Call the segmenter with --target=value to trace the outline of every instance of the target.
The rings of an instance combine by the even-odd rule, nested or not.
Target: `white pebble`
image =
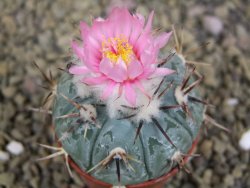
[[[234,106],[238,105],[239,101],[238,98],[231,98],[227,99],[227,104],[230,106]]]
[[[222,22],[218,17],[214,16],[205,16],[203,20],[204,27],[207,31],[216,36],[220,34],[222,32],[223,28],[223,24]]]
[[[12,141],[7,145],[7,149],[11,154],[18,155],[22,153],[23,153],[24,149],[23,145],[22,144],[22,143],[16,141]]]
[[[250,129],[244,133],[243,134],[239,142],[239,146],[244,150],[250,150]]]
[[[9,160],[10,156],[9,157],[9,153],[2,151],[0,151],[0,161],[4,162]]]

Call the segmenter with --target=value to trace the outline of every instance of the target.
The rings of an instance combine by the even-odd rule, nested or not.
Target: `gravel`
[[[212,16],[207,15],[209,16],[204,16],[203,21],[203,25],[206,30],[212,34],[216,36],[217,36],[222,33],[223,29],[223,24],[221,20],[218,17]]]
[[[10,157],[9,153],[2,151],[0,151],[0,160],[1,162],[5,162],[9,160],[10,158]]]
[[[74,178],[69,177],[62,157],[46,161],[36,162],[36,159],[51,154],[36,143],[51,145],[55,144],[53,129],[50,115],[43,113],[39,113],[28,110],[32,107],[36,108],[40,107],[47,91],[39,86],[46,84],[37,69],[31,63],[35,61],[46,72],[52,69],[53,77],[58,78],[59,74],[58,67],[64,67],[63,63],[68,60],[70,43],[72,39],[79,36],[78,24],[80,20],[90,23],[92,17],[104,16],[114,5],[114,1],[66,0],[45,0],[41,1],[33,0],[0,0],[0,9],[0,107],[0,187],[4,186],[8,188],[24,188],[31,187],[38,188],[49,187],[72,188],[83,187],[84,183],[74,171]],[[193,48],[199,48],[193,53],[188,55],[189,60],[208,62],[210,66],[197,66],[197,70],[204,75],[205,79],[200,88],[203,97],[216,107],[208,107],[208,114],[232,131],[227,133],[209,124],[206,125],[201,133],[199,145],[196,152],[202,156],[192,160],[187,166],[192,175],[181,172],[170,181],[166,187],[171,188],[210,188],[214,187],[231,188],[245,188],[250,187],[250,152],[240,148],[239,143],[240,138],[250,127],[250,62],[250,37],[249,33],[250,27],[250,2],[243,0],[222,1],[193,0],[187,1],[163,0],[155,1],[135,0],[124,1],[120,0],[116,4],[127,4],[133,11],[137,10],[146,16],[151,10],[155,10],[154,26],[167,31],[171,31],[171,24],[175,24],[177,30],[183,29],[183,47],[184,53]],[[170,44],[165,50],[170,50],[174,46],[173,39]],[[209,45],[203,47],[199,46],[209,41]]]
[[[22,144],[22,143],[15,141],[10,141],[12,142],[8,143],[6,147],[7,151],[8,151],[12,154],[15,155],[19,155],[23,153],[24,152],[24,148]]]
[[[250,129],[248,130],[245,132],[244,132],[239,141],[239,145],[242,149],[248,151],[246,150],[250,150]]]

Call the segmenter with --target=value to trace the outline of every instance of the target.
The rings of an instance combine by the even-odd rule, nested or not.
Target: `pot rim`
[[[175,167],[169,172],[158,178],[146,181],[138,184],[130,185],[126,185],[126,188],[138,188],[147,187],[158,183],[162,183],[162,184],[168,180],[176,174],[180,169],[177,167]],[[69,163],[72,168],[82,177],[95,184],[102,186],[108,187],[112,187],[113,185],[102,181],[95,178],[91,176],[78,167],[76,163],[72,160],[70,156],[69,157]],[[197,136],[197,137],[193,142],[192,146],[189,150],[188,155],[192,154],[194,151],[198,142],[199,138],[199,136]],[[189,156],[185,156],[187,157],[184,157],[184,164],[186,164],[188,159],[189,159]]]

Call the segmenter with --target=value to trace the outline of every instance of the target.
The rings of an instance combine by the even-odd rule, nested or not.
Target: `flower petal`
[[[133,80],[134,79],[143,73],[143,66],[142,66],[140,61],[136,60],[134,60],[129,63],[127,68],[128,70],[127,69],[129,79]]]
[[[90,30],[89,26],[84,22],[80,22],[80,26],[81,36],[82,40],[85,41],[83,40],[87,37]]]
[[[138,39],[134,47],[136,55],[138,56],[136,57],[140,57],[142,53],[149,44],[150,46],[151,41],[151,37],[149,33],[142,33]]]
[[[118,84],[112,81],[110,81],[106,86],[106,87],[103,92],[101,98],[102,100],[106,100],[110,95],[112,95],[113,92],[115,87],[115,86]]]
[[[171,74],[172,74],[176,71],[171,69],[165,68],[157,68],[151,76],[148,77],[151,78],[162,76],[165,76]]]
[[[143,72],[138,78],[138,80],[145,79],[146,79],[155,72],[156,68],[154,65],[149,66],[145,67],[144,68]]]
[[[154,14],[154,11],[151,11],[150,15],[149,15],[147,23],[145,27],[144,32],[147,33],[151,31],[152,27],[153,18]]]
[[[73,50],[74,54],[76,54],[78,58],[82,61],[84,61],[84,49],[83,48],[78,46],[78,44],[74,41],[72,41],[71,46]]]
[[[111,28],[114,32],[114,37],[119,37],[120,35],[124,35],[128,38],[131,32],[131,24],[132,16],[129,11],[125,8],[121,8],[117,7],[118,8],[114,8],[108,18],[108,20],[109,20],[114,23],[114,26]]]
[[[97,36],[93,36],[94,34],[95,33],[90,33],[92,34],[89,34],[88,38],[86,40],[85,46],[90,46],[90,45],[97,50],[100,50],[101,46],[101,42],[100,38],[99,40]]]
[[[126,100],[133,106],[137,105],[136,104],[136,93],[130,82],[128,82],[124,84],[124,88],[125,96]]]
[[[144,16],[139,13],[137,13],[133,15],[133,19],[134,18],[139,21],[141,25],[144,25],[145,21],[145,20]]]
[[[143,25],[141,21],[136,18],[133,18],[132,21],[132,30],[129,38],[129,42],[131,45],[135,45],[138,38],[143,30]]]
[[[147,46],[149,45],[152,39],[151,33],[149,32],[151,32],[152,24],[154,14],[153,10],[149,15],[147,23],[143,31],[134,45],[135,49],[134,49],[137,56],[139,57],[143,51],[146,47]]]
[[[107,76],[109,78],[117,82],[122,82],[127,79],[127,69],[126,65],[120,57],[116,63],[112,63],[108,58],[104,58],[101,62],[99,68],[100,72],[101,72]]]
[[[86,59],[84,63],[85,63],[86,67],[87,67],[94,72],[97,72],[95,73],[99,72],[98,69],[98,67],[100,62],[100,58],[98,56],[94,56],[91,52],[88,52],[88,49],[85,49],[85,59]]]
[[[146,91],[144,87],[140,81],[136,81],[135,84],[138,89],[139,87],[139,89],[147,98],[151,99],[151,97]]]
[[[93,77],[83,78],[81,81],[86,84],[89,85],[98,85],[102,84],[108,80],[105,76],[100,76],[96,77]]]
[[[106,38],[112,37],[113,35],[113,28],[115,27],[114,23],[113,23],[109,20],[104,20],[100,21],[99,19],[95,19],[93,23],[92,30],[93,33],[95,37],[97,37],[99,41],[103,41]]]
[[[157,36],[154,40],[154,46],[158,48],[160,48],[164,47],[169,40],[170,36],[171,38],[172,32],[165,32]]]
[[[155,49],[146,49],[148,50],[144,50],[141,55],[140,58],[142,63],[144,67],[150,66],[152,64],[156,63],[156,61],[157,57],[156,59],[157,54]]]
[[[69,72],[72,74],[77,75],[82,75],[90,72],[90,71],[87,67],[83,66],[73,66],[69,68]]]

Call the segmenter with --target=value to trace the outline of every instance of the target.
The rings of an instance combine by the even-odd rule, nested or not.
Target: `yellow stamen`
[[[110,62],[116,63],[120,57],[127,65],[130,63],[131,57],[133,53],[132,47],[128,42],[127,38],[123,36],[119,36],[121,37],[108,38],[107,40],[105,39],[102,43],[102,52],[104,57],[106,57],[112,61]]]

